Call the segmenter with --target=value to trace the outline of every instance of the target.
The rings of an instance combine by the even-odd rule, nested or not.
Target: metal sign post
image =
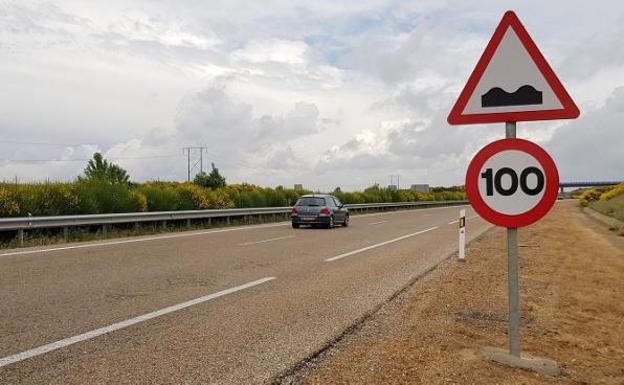
[[[509,346],[510,354],[520,358],[520,315],[519,294],[518,259],[517,228],[507,228],[508,267],[508,296],[509,318],[509,329],[508,333],[509,339]],[[516,138],[516,122],[505,122],[506,138]]]
[[[508,294],[509,316],[509,351],[512,356],[520,357],[520,316],[519,293],[518,262],[517,228],[507,228],[507,235],[508,259]]]

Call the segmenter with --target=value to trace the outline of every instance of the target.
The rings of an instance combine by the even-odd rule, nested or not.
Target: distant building
[[[397,190],[397,185],[388,185],[387,188],[389,190]]]
[[[411,190],[421,192],[429,192],[429,185],[427,184],[412,184],[411,186]]]
[[[294,189],[297,190],[303,190],[303,185],[301,184],[294,184]]]

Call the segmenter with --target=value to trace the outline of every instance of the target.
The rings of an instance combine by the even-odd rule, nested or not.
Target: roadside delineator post
[[[466,222],[465,213],[465,209],[461,209],[463,210],[460,210],[459,219],[459,248],[458,257],[459,261],[464,262],[465,262],[465,228]]]

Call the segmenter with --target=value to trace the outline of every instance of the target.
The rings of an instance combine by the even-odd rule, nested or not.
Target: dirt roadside
[[[282,379],[283,383],[316,384],[624,384],[624,238],[608,231],[605,227],[581,212],[574,202],[559,203],[545,219],[535,225],[519,230],[522,321],[522,351],[556,360],[562,368],[562,375],[556,378],[507,367],[481,359],[478,349],[484,346],[506,347],[506,242],[504,229],[493,229],[471,244],[467,251],[467,263],[458,263],[453,257],[411,287],[369,319],[356,331],[344,338],[292,376]]]

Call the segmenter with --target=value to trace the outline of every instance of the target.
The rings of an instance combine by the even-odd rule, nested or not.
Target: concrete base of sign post
[[[534,357],[528,354],[521,354],[521,357],[511,355],[508,350],[494,347],[485,347],[480,350],[485,359],[513,367],[534,371],[538,373],[558,377],[560,374],[560,369],[556,361],[545,358]]]

